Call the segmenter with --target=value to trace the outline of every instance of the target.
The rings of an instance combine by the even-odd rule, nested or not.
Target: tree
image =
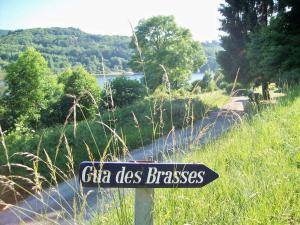
[[[251,72],[257,76],[260,80],[264,80],[266,82],[281,82],[298,83],[300,79],[300,27],[300,19],[299,21],[300,13],[300,4],[296,1],[280,1],[278,8],[279,11],[276,17],[271,20],[268,26],[261,27],[258,31],[251,35],[251,40],[248,45],[247,50],[247,57],[251,66]],[[289,11],[285,10],[287,6],[291,9]],[[262,92],[265,96],[268,93]]]
[[[131,48],[137,48],[137,51],[130,61],[129,65],[135,72],[145,72],[145,82],[150,89],[153,90],[163,82],[164,67],[167,72],[171,87],[178,88],[185,84],[189,79],[192,72],[197,70],[206,61],[203,49],[200,43],[192,39],[191,32],[187,29],[178,27],[173,16],[156,16],[145,20],[141,20],[135,29],[131,44]]]
[[[125,77],[119,77],[113,80],[112,80],[110,84],[107,84],[106,88],[103,90],[102,95],[102,99],[105,103],[105,108],[111,108],[116,106],[121,107],[131,104],[135,101],[144,97],[146,93],[145,87],[138,81],[136,80],[131,80]]]
[[[257,20],[256,15],[250,17],[249,6],[247,1],[240,0],[236,1],[227,0],[225,4],[221,4],[220,11],[224,18],[221,21],[222,25],[221,30],[228,34],[221,37],[221,45],[224,50],[219,52],[217,58],[218,63],[221,65],[226,81],[230,82],[234,82],[238,69],[239,71],[239,81],[245,84],[249,83],[249,66],[246,58],[245,51],[246,45],[248,38],[248,33],[250,29],[254,28],[247,25],[251,22],[255,25],[252,26],[255,26]]]
[[[47,76],[45,79],[45,83],[46,83],[45,87],[46,93],[45,98],[48,101],[47,108],[42,109],[41,112],[40,121],[42,126],[52,126],[55,124],[62,122],[61,119],[63,114],[60,105],[62,97],[63,97],[64,85],[58,81],[58,77],[56,76]]]
[[[62,71],[67,66],[74,66],[80,64],[84,66],[90,73],[97,73],[101,72],[102,64],[102,54],[104,55],[106,70],[128,70],[127,63],[133,53],[129,47],[130,37],[114,35],[113,36],[103,35],[96,35],[88,34],[74,28],[37,28],[11,31],[5,35],[0,36],[0,67],[1,67],[10,62],[15,61],[20,51],[29,46],[35,47],[49,63],[50,69],[56,73]],[[119,57],[122,63],[122,69],[119,64],[114,68],[115,59],[112,57]]]
[[[50,84],[46,81],[47,77],[51,76],[47,61],[33,48],[29,48],[20,54],[16,62],[9,64],[6,70],[8,75],[4,78],[8,88],[4,94],[4,100],[7,110],[7,126],[12,127],[17,123],[36,128],[38,125],[40,117],[40,113],[42,109],[46,109],[48,104],[48,100],[45,96],[51,96],[51,88],[47,87]]]
[[[228,35],[222,37],[222,47],[225,49],[218,54],[218,61],[222,67],[226,80],[230,82],[234,81],[238,70],[239,72],[238,77],[238,81],[244,84],[248,84],[254,80],[258,80],[262,85],[262,91],[264,94],[265,99],[268,99],[268,81],[264,75],[265,74],[255,74],[251,69],[247,56],[247,46],[250,41],[250,36],[268,25],[268,21],[273,14],[275,7],[274,0],[240,0],[234,1],[230,0],[226,0],[226,4],[222,4],[220,10],[221,14],[225,17],[222,20],[222,30],[226,32]]]
[[[220,66],[217,62],[216,58],[217,54],[222,48],[220,45],[220,43],[216,41],[213,41],[209,42],[203,42],[202,45],[204,49],[207,60],[206,64],[205,64],[201,66],[199,71],[202,73],[205,73],[205,71],[210,70],[214,72],[218,70],[220,67]]]
[[[62,120],[65,120],[69,112],[69,111],[76,102],[77,100],[81,109],[77,109],[76,116],[76,120],[81,120],[85,118],[93,118],[96,114],[98,110],[98,106],[100,101],[100,88],[95,77],[87,72],[83,67],[77,67],[70,72],[70,70],[63,72],[58,79],[64,84],[64,96],[61,101],[60,106],[63,115]]]

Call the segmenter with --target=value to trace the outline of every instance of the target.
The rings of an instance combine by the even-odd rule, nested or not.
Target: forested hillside
[[[16,60],[19,53],[29,46],[33,47],[39,51],[46,59],[49,63],[49,67],[56,72],[68,66],[83,65],[90,73],[98,73],[102,72],[102,56],[103,58],[105,72],[113,71],[128,70],[127,63],[131,56],[131,51],[129,47],[130,38],[125,36],[94,35],[86,33],[74,28],[35,28],[33,29],[10,31],[5,35],[6,30],[2,30],[4,35],[0,35],[0,67],[5,66],[8,62]]]
[[[128,63],[133,53],[129,46],[130,41],[130,37],[113,35],[97,35],[89,34],[75,28],[55,28],[38,28],[12,31],[6,30],[0,30],[0,69],[12,61],[16,60],[18,55],[27,47],[31,46],[38,50],[45,58],[49,62],[49,66],[54,72],[58,72],[69,66],[81,65],[91,73],[96,74],[102,73],[104,63],[104,72],[129,71]],[[203,73],[208,69],[215,71],[218,67],[216,60],[216,54],[221,48],[220,43],[216,41],[202,43],[208,62],[199,69]],[[102,56],[103,58],[103,63],[102,65]]]

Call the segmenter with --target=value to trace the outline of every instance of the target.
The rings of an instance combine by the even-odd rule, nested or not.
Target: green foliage
[[[300,27],[290,30],[289,27],[289,22],[284,13],[280,13],[275,19],[271,20],[270,25],[262,28],[251,36],[251,41],[248,45],[247,51],[252,73],[256,75],[256,77],[261,77],[270,82],[274,81],[279,82],[288,82],[291,84],[299,83],[300,79],[300,33],[299,35]]]
[[[224,18],[221,20],[222,24],[222,30],[228,34],[228,35],[221,37],[223,50],[219,52],[217,59],[223,70],[225,78],[228,82],[234,82],[238,70],[239,72],[238,77],[238,81],[244,84],[247,84],[257,77],[250,72],[250,66],[247,57],[246,47],[249,40],[249,35],[254,32],[261,26],[265,26],[275,9],[273,0],[256,1],[245,1],[241,0],[235,1],[226,0],[226,4],[221,5],[220,11]]]
[[[2,95],[5,89],[5,84],[4,79],[6,75],[6,73],[0,69],[0,97]]]
[[[104,60],[104,68],[106,72],[113,71],[124,71],[128,70],[127,63],[131,57],[132,53],[129,47],[130,38],[125,36],[94,35],[85,33],[76,28],[59,28],[38,28],[12,31],[8,31],[7,35],[0,36],[0,68],[17,59],[17,55],[27,47],[31,46],[37,49],[49,63],[49,67],[55,72],[58,72],[69,66],[73,67],[74,66],[83,65],[90,73],[98,73],[102,72],[102,55]]]
[[[98,106],[100,102],[100,94],[101,94],[99,86],[95,77],[87,72],[83,67],[76,67],[72,72],[69,70],[64,71],[59,77],[58,80],[63,83],[64,87],[64,94],[65,94],[61,100],[60,105],[60,109],[62,113],[63,117],[62,116],[63,121],[65,120],[70,111],[72,107],[79,104],[80,107],[75,110],[77,110],[76,115],[76,119],[80,120],[84,119],[84,115],[87,118],[91,118],[95,117],[95,116],[98,111]]]
[[[4,126],[3,125],[5,122],[5,117],[7,114],[6,110],[7,111],[5,107],[5,103],[4,99],[0,94],[0,126]]]
[[[47,108],[42,109],[41,112],[41,119],[40,117],[41,126],[52,126],[58,123],[62,123],[64,118],[64,115],[60,104],[64,95],[64,86],[63,84],[58,82],[58,77],[56,76],[50,76],[52,77],[47,77],[45,78],[46,88],[48,94],[44,96],[46,100],[47,98],[48,104]]]
[[[215,72],[214,77],[215,78],[213,78],[218,88],[221,88],[221,84],[224,80],[224,75],[220,69],[219,69]]]
[[[300,10],[299,1],[293,0],[284,0],[276,1],[270,0],[240,1],[228,1],[221,5],[220,12],[224,17],[222,20],[222,28],[228,35],[222,37],[222,45],[225,51],[221,51],[218,56],[218,61],[222,67],[226,80],[232,82],[235,78],[238,70],[238,81],[245,85],[254,82],[258,85],[261,84],[263,97],[266,101],[269,99],[269,91],[268,86],[269,82],[287,82],[294,84],[300,82],[300,49],[299,45],[300,35]]]
[[[202,81],[201,79],[200,85],[203,90],[207,89],[209,85],[213,79],[213,75],[214,76],[212,72],[210,71],[206,71],[204,75]]]
[[[206,187],[199,189],[179,188],[157,189],[154,195],[159,196],[159,201],[155,201],[154,218],[155,224],[218,224],[222,225],[233,224],[300,224],[300,212],[299,208],[300,200],[299,192],[300,188],[300,158],[299,145],[300,119],[299,115],[300,107],[300,87],[289,94],[287,99],[276,106],[269,107],[261,114],[254,116],[252,120],[244,120],[242,124],[225,133],[217,140],[200,147],[193,147],[192,151],[186,153],[183,158],[170,158],[174,162],[195,163],[202,162],[220,175],[218,179]],[[116,221],[128,221],[133,223],[134,205],[134,193],[127,192],[122,202],[122,207],[127,208],[123,214],[119,213],[119,201],[108,212],[96,214],[91,224],[112,224]]]
[[[197,90],[198,93],[201,89],[202,92],[210,92],[218,89],[218,88],[214,79],[214,75],[212,71],[206,71],[204,75],[202,80],[197,80],[192,83],[192,91],[193,91]],[[200,88],[200,90],[198,90],[196,89]]]
[[[226,83],[224,84],[225,88],[227,94],[233,94],[231,93],[238,89],[240,89],[244,86],[242,84],[237,82],[238,83],[233,84],[235,83]]]
[[[132,37],[131,47],[135,49],[137,48],[137,41],[139,47],[130,62],[130,66],[134,71],[145,72],[145,83],[152,91],[163,82],[170,83],[171,87],[178,88],[184,85],[189,79],[192,72],[197,70],[205,61],[205,57],[202,46],[199,42],[193,40],[191,33],[188,29],[178,27],[173,16],[159,16],[155,17],[152,17],[146,20],[141,20],[135,30],[135,36]],[[162,66],[165,68],[168,78],[163,78],[165,72]]]
[[[135,101],[143,98],[146,94],[146,90],[144,86],[139,81],[133,80],[128,79],[130,78],[122,77],[118,77],[110,82],[110,84],[107,84],[102,93],[102,99],[104,108],[108,108],[121,107],[132,104]]]
[[[212,42],[203,42],[202,45],[204,49],[207,60],[207,63],[206,63],[200,67],[200,71],[201,73],[205,73],[205,71],[210,70],[214,72],[218,70],[220,66],[219,65],[217,61],[216,57],[219,51],[223,50],[219,42],[215,41],[210,41]]]
[[[66,84],[67,81],[72,74],[72,69],[69,67],[67,68],[59,74],[58,79],[58,83],[65,84]]]
[[[116,136],[98,122],[100,121],[108,125],[115,130],[117,134],[123,137],[129,150],[133,149],[152,142],[152,140],[169,133],[173,126],[179,128],[189,125],[194,121],[201,119],[206,112],[213,107],[217,107],[220,102],[220,106],[229,99],[220,93],[214,93],[204,97],[195,95],[181,98],[151,99],[136,102],[134,104],[103,113],[97,120],[79,121],[76,125],[72,123],[67,125],[64,130],[62,125],[55,126],[38,131],[34,133],[28,132],[24,134],[18,131],[12,132],[5,136],[5,140],[8,150],[11,163],[18,163],[32,167],[32,162],[27,158],[13,155],[18,152],[26,152],[34,154],[41,149],[45,149],[52,160],[59,169],[67,173],[69,169],[66,164],[67,160],[66,143],[67,140],[68,146],[72,148],[75,171],[77,171],[80,162],[84,159],[89,159],[89,155],[87,151],[87,146],[95,158],[100,159],[105,148],[108,147],[106,154],[109,155],[119,156],[122,152],[121,143],[117,140],[110,142],[108,141]],[[49,168],[43,162],[39,166],[39,173],[48,178],[50,177]],[[0,165],[6,164],[6,159],[3,153],[0,157]],[[65,136],[66,140],[58,146],[62,131]],[[22,168],[14,172],[17,174],[21,174],[25,175],[27,173]],[[41,152],[39,156],[45,160],[45,155]],[[0,151],[3,152],[3,146],[0,144]],[[57,152],[56,162],[54,159]],[[20,130],[24,129],[20,126]],[[153,130],[155,126],[157,129]]]
[[[5,71],[1,70],[0,71],[0,82],[3,81],[6,75]]]
[[[221,21],[222,25],[221,30],[229,34],[221,37],[221,45],[224,50],[220,51],[217,56],[217,61],[222,68],[225,76],[226,81],[233,82],[236,76],[238,70],[240,67],[239,76],[239,81],[246,83],[249,81],[248,67],[249,67],[244,50],[245,48],[248,34],[247,33],[246,22],[249,18],[244,10],[247,3],[246,2],[242,3],[242,1],[226,1],[227,4],[222,4],[219,10],[223,16],[223,18]]]
[[[6,69],[7,70],[7,74],[5,78],[5,82],[7,86],[7,89],[4,94],[4,103],[7,110],[7,114],[5,118],[6,122],[6,128],[11,127],[18,123],[36,128],[39,122],[41,110],[46,109],[55,96],[56,94],[53,88],[54,84],[55,83],[51,82],[52,78],[46,61],[34,48],[28,48],[25,52],[21,53],[16,62],[8,65]]]

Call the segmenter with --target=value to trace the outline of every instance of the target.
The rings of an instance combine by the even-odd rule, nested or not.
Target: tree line
[[[224,50],[220,51],[218,55],[217,60],[221,66],[226,80],[232,83],[236,78],[241,83],[247,86],[251,85],[256,86],[261,85],[264,99],[269,99],[268,83],[275,82],[279,85],[285,83],[293,84],[299,82],[300,74],[300,2],[296,0],[226,0],[225,4],[221,4],[220,11],[223,16],[221,30],[228,33],[221,38],[221,45]]]
[[[0,35],[0,67],[3,67],[12,61],[15,61],[18,57],[19,53],[23,51],[28,47],[33,47],[41,53],[48,62],[50,69],[57,73],[62,71],[65,67],[82,66],[87,69],[90,73],[97,74],[104,72],[119,71],[126,71],[129,69],[127,64],[132,55],[132,51],[129,47],[130,37],[113,35],[94,35],[86,33],[74,28],[57,28],[39,28],[10,31],[3,31],[3,36]]]
[[[33,47],[40,52],[47,61],[50,68],[54,73],[62,72],[66,67],[83,66],[89,72],[93,74],[97,74],[115,72],[125,72],[130,70],[128,64],[134,51],[130,46],[131,38],[126,36],[108,35],[96,35],[88,34],[74,28],[60,28],[37,28],[12,31],[6,30],[0,30],[0,69],[3,68],[11,62],[17,60],[19,53],[23,51],[28,47]],[[215,41],[202,43],[208,60],[206,64],[199,69],[203,73],[208,69],[215,71],[218,67],[216,60],[216,53],[220,48],[219,43]]]

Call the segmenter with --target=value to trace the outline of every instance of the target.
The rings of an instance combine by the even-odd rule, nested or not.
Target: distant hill
[[[49,63],[49,67],[54,71],[57,72],[68,66],[83,65],[86,69],[92,73],[98,73],[102,72],[102,56],[103,58],[104,68],[106,72],[115,71],[124,71],[128,70],[127,62],[131,57],[132,51],[129,47],[130,37],[113,35],[114,36],[104,35],[96,35],[88,34],[76,28],[58,28],[39,28],[11,31],[0,30],[0,43],[0,68],[17,59],[19,53],[29,46],[36,48],[46,59]]]
[[[131,38],[127,36],[109,35],[97,35],[89,34],[75,28],[61,28],[55,27],[53,28],[37,28],[12,31],[6,30],[0,30],[0,70],[11,61],[15,61],[20,53],[27,47],[31,46],[37,49],[46,59],[49,63],[49,67],[55,72],[59,72],[68,66],[82,65],[90,72],[94,74],[98,74],[102,72],[102,56],[105,72],[129,71],[127,64],[131,57],[133,51],[129,47]],[[208,63],[200,68],[200,72],[204,72],[208,69],[215,71],[218,67],[216,60],[216,54],[221,48],[218,41],[215,41],[202,43],[206,54],[208,58]]]

